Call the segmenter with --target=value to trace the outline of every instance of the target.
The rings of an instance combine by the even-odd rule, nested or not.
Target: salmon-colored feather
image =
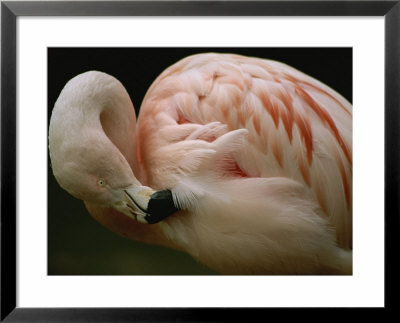
[[[318,201],[330,200],[329,194],[322,194],[313,184],[317,176],[325,177],[325,174],[316,174],[312,165],[314,158],[319,158],[319,152],[315,150],[314,141],[324,141],[325,132],[322,136],[316,130],[316,124],[328,130],[335,140],[335,144],[342,152],[346,160],[346,165],[338,162],[335,176],[324,178],[328,182],[340,181],[344,191],[334,192],[343,198],[343,203],[347,205],[351,195],[348,184],[351,174],[351,138],[343,138],[339,131],[334,118],[339,114],[341,118],[350,120],[348,125],[351,129],[351,106],[340,96],[319,82],[281,63],[231,55],[210,55],[188,57],[178,64],[187,82],[191,69],[195,69],[195,80],[199,82],[199,71],[203,72],[204,82],[208,84],[210,75],[214,75],[212,86],[197,104],[192,101],[183,108],[180,104],[179,109],[185,111],[185,115],[191,122],[201,124],[216,121],[226,124],[229,130],[244,128],[250,130],[249,137],[258,136],[259,140],[251,140],[251,144],[257,146],[258,150],[268,158],[274,158],[281,169],[274,172],[284,176],[294,177],[309,186]],[[142,105],[138,126],[140,131],[142,118],[146,119],[147,113],[154,113],[153,109],[147,110],[147,102],[158,97],[158,93],[165,93],[164,87],[169,89],[173,77],[177,84],[181,84],[181,73],[171,73],[167,70],[169,77],[167,81],[161,77],[157,82],[157,87],[150,88]],[[328,217],[337,217],[335,210],[331,203],[323,202],[321,206]],[[330,99],[330,106],[324,106],[314,98],[311,89]],[[294,128],[300,135],[301,141],[292,142]],[[206,105],[214,110],[210,115],[203,115],[203,110]],[[287,136],[290,145],[283,150],[283,140],[281,136]],[[268,114],[273,122],[272,126],[265,126]],[[145,139],[139,146],[147,146]],[[270,135],[276,132],[277,140]],[[236,158],[246,158],[244,153]],[[243,173],[253,173],[244,168]],[[346,216],[351,218],[351,210]],[[254,95],[258,100],[250,99]],[[343,168],[350,169],[343,173]],[[268,150],[273,153],[268,156]],[[302,147],[296,148],[299,143]],[[222,61],[221,65],[215,64]]]

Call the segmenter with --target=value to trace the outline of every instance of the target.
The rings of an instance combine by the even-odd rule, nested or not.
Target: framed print
[[[393,264],[398,242],[398,170],[399,46],[400,4],[396,1],[256,1],[252,2],[230,1],[19,2],[7,1],[2,3],[1,126],[2,149],[1,246],[1,319],[7,322],[36,320],[41,321],[234,321],[261,314],[268,308],[364,308],[391,309],[394,305],[390,290],[397,282]],[[123,98],[130,97],[139,118],[136,131],[149,139],[162,130],[163,121],[169,127],[160,138],[165,141],[177,141],[174,124],[188,129],[201,123],[184,108],[212,106],[210,90],[201,89],[195,103],[185,104],[181,87],[199,88],[199,78],[178,78],[167,81],[179,69],[202,68],[211,58],[235,72],[240,61],[252,77],[251,81],[224,80],[220,72],[213,72],[211,84],[236,84],[232,96],[240,89],[268,111],[270,125],[284,131],[286,141],[295,147],[296,137],[306,147],[297,156],[294,171],[306,186],[318,185],[315,195],[318,204],[315,223],[324,223],[321,237],[333,237],[330,222],[322,217],[343,207],[353,217],[332,240],[345,246],[335,260],[325,263],[334,248],[312,254],[312,263],[319,263],[318,271],[297,265],[286,271],[284,256],[280,266],[266,268],[261,260],[245,266],[242,259],[257,259],[257,243],[267,246],[267,240],[254,240],[259,228],[240,221],[243,205],[249,213],[260,202],[252,181],[240,194],[234,181],[258,177],[247,164],[237,162],[242,133],[227,138],[224,126],[208,121],[205,109],[198,118],[209,128],[192,132],[185,137],[201,140],[198,160],[189,162],[182,147],[165,151],[162,158],[152,159],[145,145],[155,145],[148,139],[124,146],[125,136],[114,135],[131,119],[123,117],[115,127],[105,109],[97,112],[100,128],[76,127],[77,120],[68,120],[62,109],[66,102],[83,102],[95,111],[106,104],[96,96],[96,86],[85,92],[86,80],[93,79],[108,88],[114,84]],[[202,217],[200,196],[224,196],[206,179],[214,168],[221,172],[223,180],[233,174],[236,179],[217,182],[237,204],[229,212],[237,215],[239,224],[211,222],[229,236],[240,227],[249,234],[242,238],[243,250],[211,235],[201,235],[202,222],[185,224],[191,233],[177,236],[167,215],[194,209]],[[320,148],[327,136],[335,142],[339,166],[325,171],[333,175],[315,184],[301,161],[323,160],[325,151]],[[270,259],[290,241],[301,250],[306,250],[298,227],[291,226],[290,236],[268,237]],[[291,119],[279,109],[285,104],[287,111],[304,100],[304,115],[313,116],[329,131],[321,138],[300,114]],[[164,185],[163,180],[173,181],[166,161],[184,173],[196,166],[202,171],[195,181]],[[172,98],[176,107],[173,124],[161,112],[146,123],[146,109],[157,101],[159,107]],[[281,167],[293,161],[271,145],[266,178],[289,177],[272,171],[273,163]],[[133,146],[138,154],[131,163],[129,157],[113,159],[113,165],[103,163],[111,153],[102,153],[110,141],[122,152]],[[269,99],[256,89],[259,81],[270,82],[276,96]],[[325,101],[339,109],[331,117],[316,103]],[[241,123],[247,116],[241,112],[225,126],[234,132],[233,122]],[[291,191],[282,204],[294,205],[299,197]],[[301,259],[302,253],[289,248],[288,259]],[[77,159],[85,161],[78,167],[58,168]],[[247,131],[261,132],[254,116]],[[75,159],[74,151],[65,149],[71,143],[82,148]],[[95,203],[112,208],[105,215],[95,207]],[[211,158],[210,147],[220,147],[222,153]],[[135,177],[135,187],[126,184],[133,168]],[[286,191],[280,190],[273,205],[279,204]],[[226,215],[221,197],[215,209]],[[333,187],[340,187],[341,199],[335,200]],[[285,101],[282,90],[292,94],[292,103]],[[293,68],[311,76],[303,80]],[[146,161],[159,171],[149,173]],[[243,159],[254,164],[257,154]],[[138,159],[146,171],[135,169]],[[353,104],[354,118],[347,116]],[[131,220],[145,223],[134,227]],[[229,108],[221,116],[231,116]],[[123,191],[113,190],[121,183]],[[169,84],[164,91],[158,84]]]

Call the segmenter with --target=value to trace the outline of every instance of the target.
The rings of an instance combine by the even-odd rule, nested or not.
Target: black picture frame
[[[175,1],[67,2],[19,2],[6,1],[1,3],[1,321],[10,322],[84,322],[88,321],[111,322],[146,321],[230,321],[245,321],[265,314],[265,309],[188,308],[16,308],[17,291],[16,278],[16,161],[16,68],[17,40],[16,19],[20,16],[382,16],[385,20],[385,213],[385,310],[396,308],[395,294],[398,284],[398,268],[394,263],[398,253],[400,223],[399,218],[399,156],[399,132],[398,128],[400,101],[400,1],[394,1]],[[376,309],[380,316],[382,309]]]

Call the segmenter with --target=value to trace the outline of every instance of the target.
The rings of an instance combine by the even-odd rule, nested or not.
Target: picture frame
[[[117,322],[138,321],[236,321],[254,315],[263,315],[263,309],[188,308],[17,308],[16,257],[16,213],[17,208],[16,185],[16,138],[17,134],[16,123],[16,72],[17,38],[16,21],[19,16],[383,16],[385,20],[385,249],[385,309],[393,309],[395,305],[392,290],[398,283],[396,268],[393,264],[397,251],[399,227],[399,207],[397,201],[398,195],[399,136],[397,122],[399,118],[400,96],[398,89],[400,88],[400,6],[399,1],[252,1],[176,1],[68,2],[18,2],[6,1],[1,4],[1,134],[1,308],[1,320],[7,322],[40,321],[63,322],[110,321]]]

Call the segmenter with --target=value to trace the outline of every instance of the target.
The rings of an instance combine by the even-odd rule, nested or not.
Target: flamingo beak
[[[123,189],[123,198],[112,205],[116,210],[141,223],[148,224],[152,224],[157,223],[179,210],[175,205],[172,194],[170,190],[155,191],[148,187],[144,186],[133,185]]]
[[[180,210],[175,204],[171,190],[160,190],[162,191],[157,191],[152,194],[149,201],[147,211],[147,215],[145,219],[147,223],[152,224],[157,223],[161,221]]]

